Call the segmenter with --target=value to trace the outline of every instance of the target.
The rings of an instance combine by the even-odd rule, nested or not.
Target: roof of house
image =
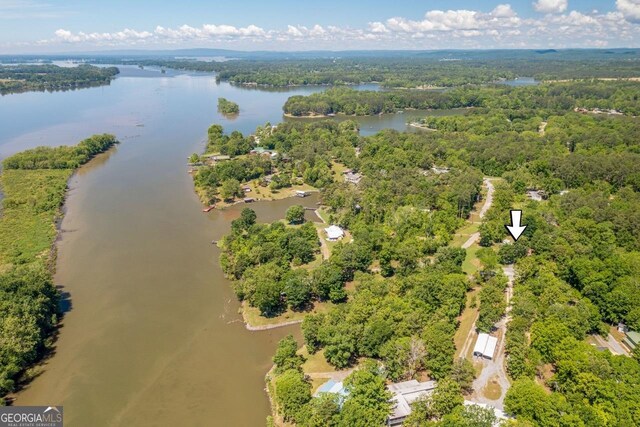
[[[497,337],[491,336],[488,337],[486,348],[485,346],[484,353],[485,357],[493,358],[494,356],[497,345]]]
[[[345,181],[354,183],[356,184],[360,182],[363,176],[359,173],[355,173],[350,171],[345,171],[344,173]]]
[[[344,232],[341,227],[334,225],[332,225],[324,229],[329,239],[335,239],[340,238],[344,236]]]
[[[632,342],[637,345],[640,344],[640,333],[636,331],[627,331],[626,334],[627,338]]]
[[[412,380],[391,384],[387,386],[387,389],[393,393],[392,401],[393,405],[392,412],[389,419],[397,419],[407,417],[411,412],[411,404],[420,397],[430,394],[435,389],[436,385],[435,381],[418,382],[417,380]]]
[[[488,338],[488,334],[484,333],[480,333],[476,341],[473,352],[475,355],[476,353],[483,354],[487,343]]]
[[[492,358],[494,357],[495,352],[497,345],[497,338],[493,336],[489,335],[485,333],[480,333],[477,338],[476,343],[474,347],[473,354],[479,354],[485,357]]]
[[[348,396],[348,392],[345,389],[342,381],[337,382],[331,379],[326,382],[320,386],[314,394],[314,396],[318,396],[322,393],[331,393],[338,394],[345,397]]]

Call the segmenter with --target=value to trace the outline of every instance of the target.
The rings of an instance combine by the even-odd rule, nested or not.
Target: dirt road
[[[508,284],[505,292],[505,296],[507,304],[506,310],[506,314],[498,324],[496,334],[499,338],[495,358],[491,360],[480,359],[482,364],[482,370],[479,376],[474,380],[473,385],[474,392],[473,396],[470,400],[479,403],[484,403],[490,405],[504,411],[503,401],[510,384],[506,370],[505,339],[507,329],[507,325],[510,320],[510,315],[511,307],[510,303],[513,292],[513,282],[515,277],[515,273],[513,265],[503,266],[503,271],[508,280]],[[486,396],[483,391],[496,387],[499,386],[500,396],[494,399]]]

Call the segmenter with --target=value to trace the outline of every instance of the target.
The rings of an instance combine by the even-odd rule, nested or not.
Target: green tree
[[[391,395],[386,389],[384,380],[379,374],[376,367],[366,366],[355,371],[344,381],[345,387],[349,394],[344,403],[342,408],[339,426],[360,427],[378,426],[384,424],[390,412],[390,401]]]
[[[450,414],[443,416],[441,424],[442,427],[493,427],[498,421],[492,409],[474,405],[464,406],[457,406]]]
[[[220,193],[224,200],[232,200],[236,197],[241,197],[243,193],[238,180],[234,179],[227,179],[222,182]]]
[[[438,386],[431,395],[425,396],[418,399],[412,404],[412,412],[405,421],[404,425],[412,427],[420,427],[441,419],[455,409],[462,406],[464,400],[461,394],[459,385],[455,382],[449,379],[444,379],[438,382]]]
[[[299,418],[298,424],[302,427],[332,427],[337,426],[340,420],[340,396],[334,393],[321,393],[319,396],[314,398],[305,406],[303,414]]]
[[[242,231],[246,231],[253,226],[256,222],[257,217],[256,212],[249,208],[244,208],[241,212],[240,218],[232,221],[231,225],[233,233],[238,233]]]
[[[303,357],[297,354],[298,344],[292,335],[288,335],[288,336],[279,341],[275,354],[273,357],[273,361],[276,366],[276,373],[280,373],[292,369],[299,369],[304,361]]]
[[[260,282],[260,286],[257,286],[253,295],[253,304],[260,309],[260,311],[263,316],[270,317],[274,316],[280,313],[283,309],[282,290],[282,283],[267,280]]]
[[[304,407],[311,399],[311,384],[305,380],[304,374],[299,369],[291,369],[276,378],[275,383],[276,399],[280,412],[285,420],[296,422]]]
[[[464,392],[469,393],[472,391],[472,384],[475,377],[475,369],[472,363],[468,360],[464,358],[459,358],[454,362],[452,370],[449,376],[452,380],[456,382]]]
[[[303,310],[308,306],[311,301],[311,288],[309,279],[305,270],[300,269],[298,270],[293,270],[285,280],[284,290],[287,299],[287,303],[292,310]]]
[[[291,224],[299,224],[304,222],[305,218],[305,210],[303,206],[299,205],[293,205],[287,209],[286,214],[286,220]]]

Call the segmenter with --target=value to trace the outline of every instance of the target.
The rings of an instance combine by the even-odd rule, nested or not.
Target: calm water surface
[[[263,381],[278,340],[290,332],[299,337],[298,326],[260,332],[246,331],[237,312],[239,306],[217,263],[219,252],[210,242],[221,237],[244,206],[203,214],[185,165],[188,154],[201,151],[208,126],[217,121],[228,130],[253,131],[257,125],[282,121],[281,106],[291,94],[306,94],[323,88],[302,88],[289,91],[257,91],[216,83],[211,75],[127,68],[110,86],[55,93],[34,92],[0,97],[0,159],[21,150],[41,145],[74,144],[93,133],[116,133],[122,144],[91,162],[72,177],[59,248],[55,282],[70,294],[71,308],[64,319],[55,352],[29,387],[17,396],[16,405],[64,405],[67,426],[153,425],[232,426],[262,426],[269,409]],[[287,207],[300,202],[300,198],[252,204],[262,222],[282,218]],[[368,134],[385,127],[406,128],[406,114],[361,119],[362,132]],[[231,121],[215,112],[219,95],[239,103],[242,113]],[[314,195],[302,203],[312,206],[317,199]]]

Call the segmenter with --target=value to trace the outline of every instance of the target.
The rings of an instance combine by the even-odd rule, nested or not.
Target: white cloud
[[[287,34],[294,37],[302,37],[303,35],[302,31],[298,28],[294,26],[290,25],[288,25]]]
[[[562,13],[567,9],[568,5],[568,0],[538,0],[533,3],[534,9],[539,12],[546,13]]]
[[[512,18],[517,16],[516,12],[513,10],[510,4],[498,4],[490,14],[497,18]]]
[[[194,47],[228,46],[252,50],[258,42],[262,48],[285,49],[381,49],[417,49],[478,47],[487,48],[519,48],[615,46],[636,46],[640,40],[640,19],[635,19],[639,0],[617,0],[618,10],[609,12],[593,11],[586,13],[573,10],[562,13],[550,13],[534,18],[521,18],[510,4],[499,4],[489,11],[471,10],[427,10],[421,19],[415,20],[400,16],[392,17],[384,21],[370,22],[362,28],[317,24],[310,26],[290,24],[280,28],[263,28],[253,24],[242,27],[225,24],[205,24],[199,27],[184,25],[176,27],[157,26],[153,29],[125,29],[114,32],[76,32],[63,28],[56,31],[52,39],[38,41],[36,45],[74,44],[86,46],[132,46],[139,45],[151,47],[173,46]],[[547,8],[553,3],[556,11],[567,7],[560,2],[541,1]]]
[[[616,0],[616,6],[619,12],[621,12],[626,19],[632,22],[640,22],[640,0]]]
[[[386,27],[382,22],[371,22],[368,24],[369,30],[373,33],[388,33],[389,31]]]
[[[598,25],[600,24],[598,20],[592,16],[586,15],[576,11],[571,11],[569,14],[553,16],[549,18],[549,21],[557,24],[564,25],[577,26],[594,25]]]

